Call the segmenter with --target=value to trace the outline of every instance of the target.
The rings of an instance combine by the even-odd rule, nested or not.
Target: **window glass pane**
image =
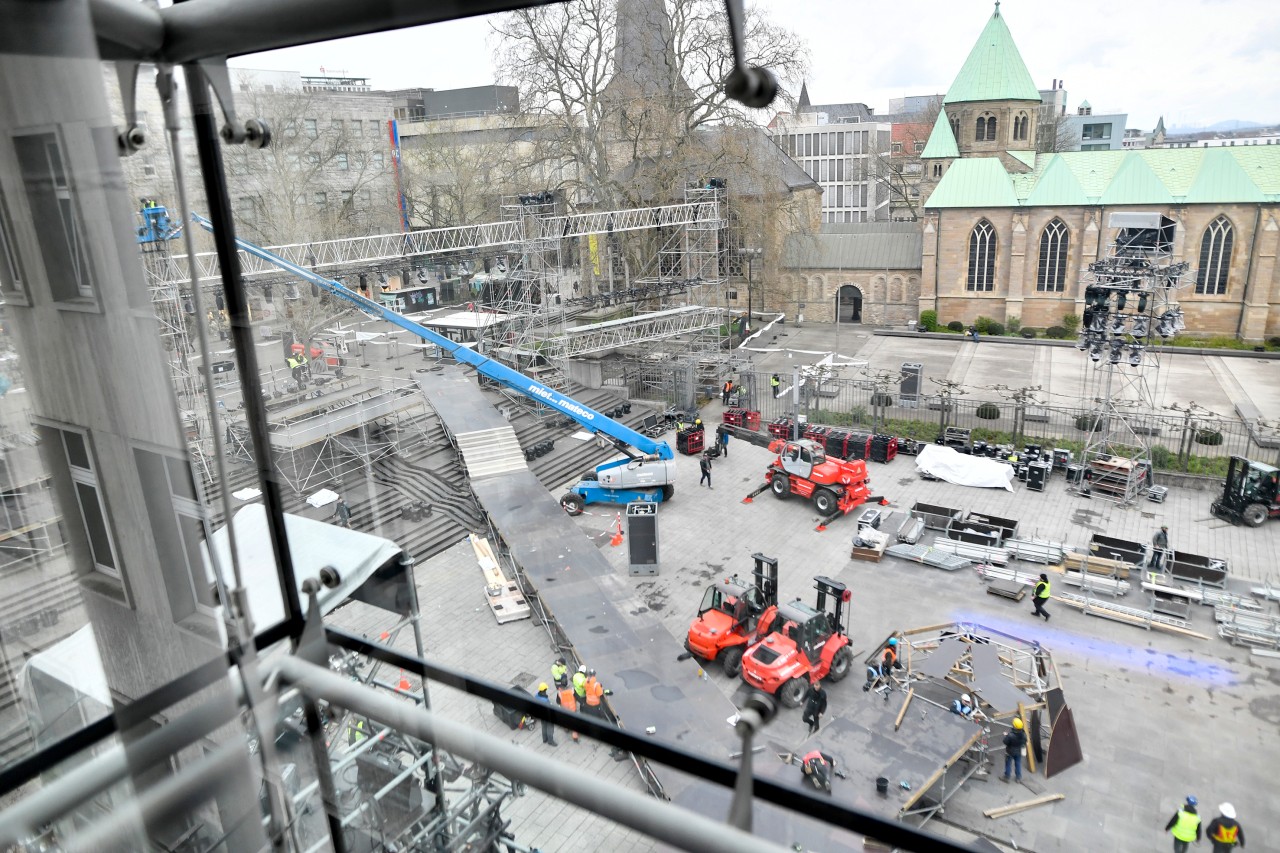
[[[0,190],[0,291],[7,295],[24,295],[22,268],[17,254],[16,241],[12,228],[12,224],[3,190]]]
[[[214,584],[207,576],[201,545],[205,538],[203,525],[199,518],[179,512],[176,516],[178,520],[188,578],[191,584],[194,600],[201,606],[212,609],[219,606]]]
[[[72,190],[67,181],[61,150],[55,133],[16,137],[14,143],[52,295],[55,300],[70,300],[92,295],[90,267],[79,220],[72,197]]]
[[[93,485],[77,482],[75,487],[84,519],[87,537],[95,563],[101,568],[108,570],[114,574],[117,569],[112,550],[106,522],[99,499],[98,491]]]
[[[84,438],[80,433],[68,430],[59,430],[58,434],[62,436],[66,449],[69,462],[72,466],[91,471],[92,467]]]

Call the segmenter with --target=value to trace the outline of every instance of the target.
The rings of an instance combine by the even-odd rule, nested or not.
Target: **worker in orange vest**
[[[602,702],[603,695],[612,695],[612,690],[605,690],[598,680],[594,669],[589,669],[585,686],[585,712],[604,719],[605,715]]]
[[[558,685],[557,702],[564,710],[574,712],[578,711],[578,705],[573,687],[571,683],[566,683],[562,685]],[[572,738],[574,742],[579,742],[579,734],[575,731],[571,730]]]

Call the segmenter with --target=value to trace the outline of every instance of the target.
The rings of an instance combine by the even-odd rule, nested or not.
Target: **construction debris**
[[[1270,615],[1244,613],[1231,607],[1222,606],[1215,608],[1215,618],[1218,624],[1218,635],[1234,645],[1244,645],[1264,649],[1280,649],[1280,618]]]
[[[1009,805],[986,810],[982,813],[990,819],[998,819],[1028,809],[1064,799],[1065,795],[1060,793],[1056,793]]]
[[[953,571],[971,566],[972,561],[945,551],[922,545],[895,544],[890,546],[885,550],[888,555],[941,569],[945,571]]]
[[[1065,552],[1063,561],[1066,567],[1070,569],[1115,577],[1119,579],[1128,579],[1130,571],[1137,568],[1134,564],[1124,561],[1073,552]]]
[[[1208,589],[1171,584],[1149,579],[1141,584],[1142,589],[1155,593],[1182,598],[1190,602],[1214,607],[1225,606],[1260,613],[1263,605],[1254,598],[1235,594],[1216,589]]]
[[[499,625],[531,617],[531,610],[523,594],[515,582],[507,580],[486,538],[469,533],[469,539],[485,580],[486,600]]]
[[[1163,614],[1110,602],[1101,602],[1092,598],[1072,593],[1060,593],[1052,598],[1088,614],[1123,622],[1148,629],[1153,628],[1195,638],[1209,640],[1208,636],[1190,630],[1186,621]]]
[[[1013,558],[1027,562],[1056,565],[1063,561],[1065,553],[1064,544],[1045,540],[1031,539],[1008,539],[1003,544]]]
[[[933,544],[933,548],[973,561],[979,561],[1002,565],[1008,564],[1011,556],[1009,551],[1002,547],[986,546],[963,542],[942,537],[936,537]]]

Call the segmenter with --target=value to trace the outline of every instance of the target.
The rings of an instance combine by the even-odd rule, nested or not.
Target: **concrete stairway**
[[[509,425],[457,434],[455,438],[464,465],[470,478],[474,479],[527,469],[525,455],[514,431]]]

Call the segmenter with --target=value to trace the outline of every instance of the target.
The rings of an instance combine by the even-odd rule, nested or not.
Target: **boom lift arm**
[[[237,247],[252,255],[273,264],[350,303],[371,316],[391,323],[443,349],[457,361],[472,367],[483,376],[569,417],[590,433],[606,436],[616,449],[629,457],[630,463],[661,462],[675,459],[668,443],[647,436],[527,376],[415,322],[400,314],[329,279],[237,237]],[[610,462],[598,468],[600,486],[616,488],[632,484],[604,476],[604,472],[626,463]],[[663,465],[658,476],[645,479],[647,485],[668,486],[675,467]],[[214,227],[208,219],[193,213],[192,220],[211,233]],[[596,499],[625,502],[621,495]],[[648,495],[629,499],[656,499]]]

